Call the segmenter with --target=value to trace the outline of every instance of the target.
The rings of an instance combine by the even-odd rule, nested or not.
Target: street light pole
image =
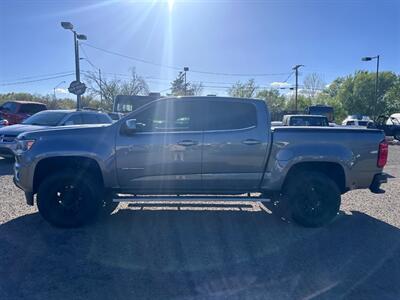
[[[380,55],[375,55],[377,56],[369,57],[364,57],[360,60],[365,61],[370,61],[374,59],[378,60],[377,61],[376,68],[375,87],[375,113],[378,105],[378,96],[379,78],[379,71]]]
[[[296,65],[291,69],[295,70],[295,79],[296,77],[295,82],[295,110],[297,114],[298,106],[298,70],[299,68],[305,66],[303,65]]]
[[[79,54],[79,46],[78,42],[77,35],[76,31],[73,31],[74,37],[75,56],[75,65],[76,81],[80,82],[80,71]],[[77,97],[77,110],[80,110],[81,97],[82,96],[78,94]]]
[[[74,30],[73,29],[73,24],[69,22],[61,22],[61,26],[65,29],[70,30],[73,32],[74,40],[75,60],[75,65],[76,81],[80,83],[80,67],[79,48],[79,41],[77,40],[85,40],[88,38],[83,34],[79,34]],[[80,108],[81,100],[81,95],[77,93],[77,110],[81,109]]]
[[[58,83],[53,89],[54,100],[56,100],[56,89],[62,84],[66,82],[64,81],[62,81]]]

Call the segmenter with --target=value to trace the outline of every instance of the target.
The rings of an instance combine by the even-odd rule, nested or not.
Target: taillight
[[[379,145],[378,158],[377,162],[377,166],[380,168],[382,168],[386,165],[388,156],[388,144],[386,141],[382,141]]]

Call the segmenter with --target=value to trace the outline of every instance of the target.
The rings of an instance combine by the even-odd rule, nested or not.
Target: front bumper
[[[0,142],[0,157],[11,158],[15,157],[14,156],[14,152],[16,148],[16,142]]]
[[[371,184],[369,188],[372,193],[381,194],[386,192],[380,188],[381,184],[386,183],[387,183],[387,181],[388,175],[385,173],[380,173],[375,175]]]

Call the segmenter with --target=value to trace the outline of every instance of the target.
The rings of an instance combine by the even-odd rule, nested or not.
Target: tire
[[[100,217],[107,217],[113,213],[117,208],[119,204],[119,202],[113,202],[114,194],[113,192],[106,192],[105,194],[101,208],[101,213]]]
[[[335,218],[339,211],[341,202],[341,194],[337,185],[334,181],[324,174],[319,172],[305,171],[301,171],[289,177],[283,191],[283,199],[289,212],[290,217],[297,223],[305,227],[320,227],[328,224]]]
[[[72,170],[55,173],[45,178],[39,187],[37,197],[37,204],[39,212],[45,220],[54,226],[65,228],[80,227],[93,221],[98,214],[102,204],[102,188],[98,181],[94,180],[88,176],[82,175],[77,176],[77,172]]]

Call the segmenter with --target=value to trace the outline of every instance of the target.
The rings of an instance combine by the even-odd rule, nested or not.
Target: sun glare
[[[172,12],[175,0],[169,0],[167,1],[168,3],[169,12]]]

